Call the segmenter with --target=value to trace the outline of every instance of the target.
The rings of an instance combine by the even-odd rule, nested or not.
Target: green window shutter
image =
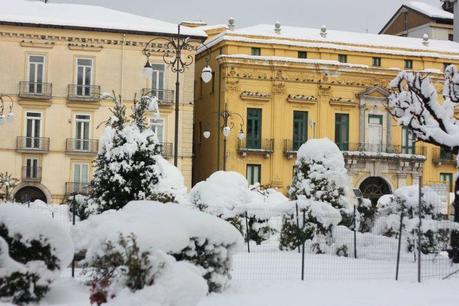
[[[294,111],[293,118],[293,151],[297,151],[301,145],[307,141],[308,137],[308,112],[302,111]]]
[[[340,149],[341,150],[346,152],[349,148],[349,114],[335,114],[335,142]]]
[[[262,113],[261,109],[252,108],[248,108],[247,111],[247,148],[252,149],[261,149],[261,141]]]

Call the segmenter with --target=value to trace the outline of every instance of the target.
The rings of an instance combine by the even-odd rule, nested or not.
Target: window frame
[[[413,60],[409,59],[405,59],[404,62],[404,69],[411,69],[409,70],[413,69]]]
[[[348,58],[347,54],[338,54],[338,62],[341,63],[348,63]]]
[[[301,145],[307,141],[308,139],[308,125],[309,115],[308,111],[298,110],[294,110],[293,113],[292,137],[292,147],[293,151],[297,151]],[[305,120],[301,120],[304,121],[304,139],[296,139],[295,136],[295,129],[296,125],[295,122],[301,122],[300,120],[296,120],[296,115],[298,114],[305,115]]]
[[[246,120],[247,124],[246,131],[246,146],[248,149],[252,149],[259,150],[262,148],[262,135],[263,109],[261,108],[256,108],[250,107],[248,108],[247,109],[247,116]],[[250,138],[251,140],[251,134],[253,133],[249,133],[249,117],[251,112],[256,112],[259,114],[258,121],[258,139],[249,141]]]
[[[258,183],[261,185],[261,164],[247,164],[246,167],[246,178],[249,184],[250,185],[254,185]],[[256,182],[254,181],[255,177],[255,172],[252,170],[257,169],[258,169],[258,182]],[[251,168],[251,175],[249,178],[249,168]]]
[[[251,55],[254,56],[261,56],[261,48],[259,47],[251,47]]]
[[[440,182],[443,183],[448,182],[449,184],[448,188],[450,193],[453,192],[453,174],[451,173],[444,172],[440,172],[439,177],[440,175]],[[448,179],[446,180],[443,179],[443,177],[448,177]]]
[[[91,88],[95,83],[94,77],[95,75],[94,66],[95,68],[94,60],[93,58],[87,57],[76,57],[75,60],[75,94],[78,96],[87,97],[91,96],[92,92]],[[89,85],[85,85],[85,79],[82,78],[83,82],[83,84],[79,84],[78,81],[79,69],[80,65],[82,67],[91,67],[90,80]],[[81,65],[77,62],[80,60],[89,60],[91,63],[91,65]],[[88,86],[89,86],[89,94],[85,94],[85,92],[83,89],[87,87]],[[82,88],[82,95],[78,94],[78,87],[81,86]],[[86,77],[86,72],[84,72],[84,76]]]
[[[381,67],[382,62],[382,58],[380,57],[372,57],[372,66],[375,67]]]
[[[308,56],[308,52],[306,51],[298,51],[297,56],[299,59],[306,59],[308,58],[307,54]],[[303,55],[305,56],[302,56]]]
[[[160,144],[164,144],[165,142],[166,135],[165,134],[165,130],[166,122],[165,118],[161,117],[157,118],[150,118],[150,127],[154,132],[156,136],[158,135],[157,131],[154,129],[160,127],[162,128],[161,136],[162,135],[161,139],[158,138],[158,140]],[[162,123],[160,124],[154,121],[158,121]]]
[[[341,151],[345,151],[349,150],[349,145],[350,125],[350,114],[348,113],[335,113],[335,142],[340,149]],[[342,142],[342,140],[338,141],[338,135],[341,135],[341,133],[337,133],[337,131],[340,131],[343,126],[346,122],[346,142]],[[347,118],[344,121],[340,120],[340,124],[338,126],[338,117],[343,118]]]

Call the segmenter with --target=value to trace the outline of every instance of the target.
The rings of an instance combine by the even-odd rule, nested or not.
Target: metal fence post
[[[357,229],[356,212],[357,208],[354,204],[353,214],[353,218],[354,222],[353,226],[354,242],[354,258],[357,258],[357,242],[356,244],[357,236]]]
[[[75,223],[76,207],[76,202],[75,195],[74,193],[72,200],[72,224],[74,227]],[[73,279],[75,275],[75,257],[74,255],[72,260],[72,264],[71,275]]]
[[[245,215],[246,230],[246,234],[247,248],[249,254],[250,252],[250,242],[249,225],[248,214],[246,210]]]
[[[399,235],[398,240],[397,258],[396,267],[396,273],[395,280],[398,280],[399,274],[400,259],[401,247],[402,236],[403,224],[403,210],[402,208],[400,219]]]
[[[300,231],[299,218],[299,213],[298,204],[297,202],[295,203],[296,209],[296,222],[298,231]],[[300,253],[300,244],[298,244],[298,253]]]
[[[305,240],[304,238],[302,245],[302,259],[301,270],[302,268],[301,275],[301,280],[304,281],[304,277],[305,261]],[[303,208],[303,228],[305,224],[305,211]]]

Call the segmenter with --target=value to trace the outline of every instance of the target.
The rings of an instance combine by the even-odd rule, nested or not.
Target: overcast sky
[[[125,11],[175,23],[182,20],[203,20],[209,24],[226,23],[229,16],[235,17],[237,26],[246,26],[263,23],[272,24],[276,21],[280,21],[284,25],[312,27],[319,27],[324,24],[331,29],[341,30],[378,32],[399,6],[407,1],[401,0],[262,0],[49,0],[49,2],[57,2],[94,4]],[[440,0],[418,0],[431,4],[440,6]]]

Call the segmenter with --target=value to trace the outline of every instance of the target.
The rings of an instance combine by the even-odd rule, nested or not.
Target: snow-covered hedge
[[[395,191],[393,195],[384,197],[379,200],[377,217],[372,231],[374,234],[383,235],[389,237],[398,237],[400,230],[400,217],[403,213],[403,230],[402,234],[408,242],[407,247],[410,252],[414,251],[417,242],[419,221],[419,187],[416,185],[412,186],[404,186]],[[441,202],[437,193],[432,189],[428,187],[422,187],[422,193],[421,212],[422,216],[421,237],[421,251],[426,254],[431,253],[436,253],[446,250],[448,243],[452,223],[444,220],[441,211]]]
[[[210,290],[218,291],[223,289],[227,284],[230,278],[229,272],[232,261],[232,256],[243,243],[241,235],[232,225],[214,216],[171,203],[166,205],[151,201],[134,201],[129,203],[119,211],[110,210],[99,215],[95,215],[80,223],[75,227],[73,235],[77,251],[86,251],[86,261],[89,262],[101,253],[101,247],[109,241],[117,241],[121,233],[125,236],[135,234],[139,249],[153,253],[159,251],[169,254],[180,260],[185,260],[194,264],[200,268],[202,276],[207,280]]]
[[[49,290],[49,286],[70,263],[73,257],[73,247],[69,233],[58,223],[49,216],[40,214],[33,210],[14,204],[1,204],[0,209],[0,301],[22,304],[40,301]]]

